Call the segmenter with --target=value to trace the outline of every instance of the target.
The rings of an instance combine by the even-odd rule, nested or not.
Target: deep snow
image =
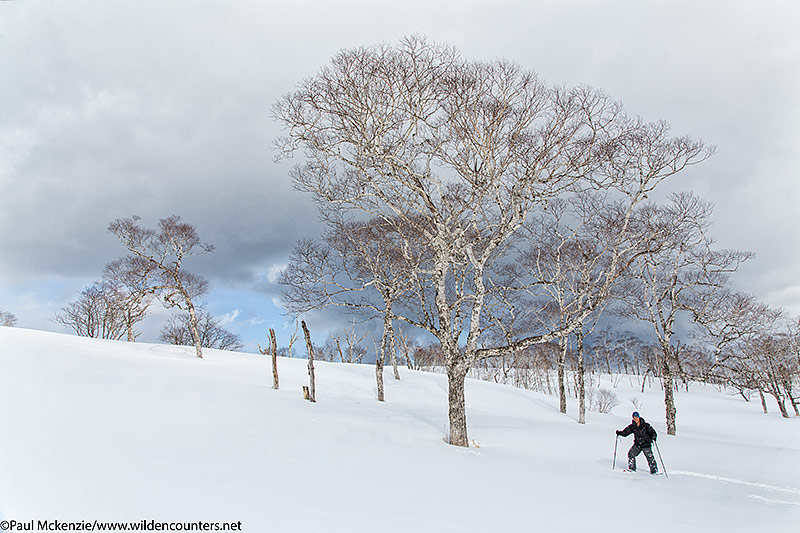
[[[96,340],[0,326],[0,519],[131,520],[242,522],[243,532],[406,532],[617,531],[677,532],[800,531],[800,418],[781,419],[773,405],[765,416],[758,403],[697,384],[677,395],[678,437],[665,435],[662,394],[657,385],[640,394],[635,378],[622,378],[614,389],[622,403],[610,414],[587,413],[587,425],[576,424],[576,400],[571,400],[568,415],[559,414],[556,397],[469,379],[467,387],[468,423],[474,446],[466,450],[443,443],[447,417],[445,375],[402,370],[401,382],[386,373],[386,403],[377,402],[372,366],[317,363],[317,404],[302,400],[301,386],[307,383],[306,360],[279,359],[281,390],[273,391],[269,359],[262,356],[207,350],[205,360],[194,359],[192,348]],[[637,473],[621,473],[632,438],[619,439],[616,471],[611,469],[616,430],[628,424],[634,396],[639,400],[638,410],[659,431],[659,446],[670,477],[648,475],[643,455]]]

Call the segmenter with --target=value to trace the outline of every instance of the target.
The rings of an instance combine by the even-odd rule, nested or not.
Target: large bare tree
[[[672,194],[667,205],[651,205],[647,218],[652,233],[662,234],[664,240],[658,252],[639,256],[629,282],[622,293],[627,316],[643,321],[651,325],[661,351],[660,370],[665,396],[667,434],[676,435],[675,377],[686,374],[682,367],[686,344],[676,333],[682,316],[687,321],[701,322],[712,312],[720,294],[727,289],[730,274],[736,271],[741,263],[751,257],[751,253],[734,250],[713,250],[713,239],[708,235],[712,205],[691,193]]]
[[[214,247],[199,240],[195,226],[181,221],[181,217],[175,215],[159,220],[156,229],[146,228],[139,225],[140,216],[113,220],[107,229],[118,238],[130,254],[113,263],[113,268],[120,279],[138,279],[142,290],[157,296],[165,307],[176,307],[187,312],[189,316],[189,328],[198,358],[202,358],[203,341],[198,328],[198,315],[195,300],[207,292],[207,281],[202,277],[183,270],[183,261],[188,257],[212,252]]]
[[[302,151],[305,160],[291,171],[295,187],[314,196],[324,221],[370,216],[388,220],[399,217],[421,237],[432,261],[427,275],[432,296],[430,314],[417,305],[417,312],[397,317],[432,333],[442,345],[449,386],[449,443],[467,447],[468,441],[464,391],[467,372],[476,360],[557,338],[578,326],[571,324],[559,329],[515,340],[510,346],[481,347],[485,306],[493,288],[486,280],[492,265],[508,251],[509,243],[534,207],[570,187],[597,188],[617,186],[627,189],[648,190],[661,180],[709,154],[701,142],[671,136],[665,123],[648,123],[626,116],[620,105],[599,91],[585,86],[571,89],[550,86],[509,61],[467,61],[454,49],[411,36],[396,46],[384,45],[346,50],[274,106],[274,115],[287,129],[278,143],[283,155]]]

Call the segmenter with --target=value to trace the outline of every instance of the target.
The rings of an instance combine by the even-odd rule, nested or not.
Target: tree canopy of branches
[[[195,227],[190,224],[182,222],[179,216],[174,215],[159,220],[156,229],[144,228],[139,225],[140,217],[136,216],[130,218],[116,219],[109,224],[108,230],[118,238],[130,254],[110,264],[107,270],[114,272],[116,278],[124,280],[137,290],[157,296],[165,307],[176,307],[187,312],[189,316],[189,327],[197,357],[202,358],[202,350],[203,342],[198,329],[198,317],[194,300],[207,292],[207,281],[202,277],[188,272],[182,268],[184,258],[213,251],[213,246],[200,241]]]
[[[676,434],[676,409],[674,397],[675,377],[686,373],[682,366],[682,356],[686,347],[675,331],[681,317],[694,322],[703,322],[719,302],[719,296],[726,292],[730,274],[736,271],[741,263],[751,257],[751,253],[734,250],[712,250],[713,241],[708,234],[712,205],[689,193],[672,194],[668,205],[652,205],[646,215],[653,234],[661,234],[664,241],[656,253],[639,256],[631,277],[623,292],[623,300],[626,304],[625,313],[629,317],[647,322],[651,326],[662,352],[661,362],[661,375],[664,387],[667,431],[671,436]]]
[[[324,351],[330,355],[333,360],[337,360],[343,363],[359,363],[366,354],[368,350],[361,344],[367,336],[367,332],[361,333],[356,333],[355,322],[353,320],[352,327],[342,330],[338,330],[331,333],[325,343]]]
[[[685,137],[671,137],[666,123],[648,123],[627,116],[620,105],[601,92],[589,87],[566,88],[549,86],[532,74],[507,61],[471,61],[461,58],[455,49],[411,36],[396,46],[384,45],[340,51],[324,68],[274,105],[274,116],[286,127],[286,134],[277,143],[285,156],[301,150],[305,159],[291,171],[296,189],[312,194],[326,223],[340,225],[354,219],[377,218],[410,229],[429,261],[410,275],[424,290],[419,301],[391,314],[434,335],[441,345],[449,384],[449,443],[461,446],[469,445],[463,384],[470,366],[478,360],[556,339],[577,327],[578,319],[548,331],[522,335],[500,346],[484,346],[481,339],[493,322],[488,315],[497,287],[488,281],[494,267],[510,253],[510,243],[535,207],[569,189],[613,189],[637,202],[662,180],[711,153],[702,143]]]
[[[800,372],[800,319],[789,320],[783,311],[771,308],[748,294],[732,292],[719,295],[702,322],[713,344],[714,360],[707,370],[707,377],[719,379],[743,391],[750,390],[758,391],[765,413],[767,409],[764,397],[765,393],[773,397],[783,418],[789,417],[785,404],[786,398],[790,400],[796,415],[800,416],[797,393],[795,388]]]
[[[236,351],[242,348],[243,344],[239,336],[223,327],[221,323],[208,311],[200,311],[197,316],[197,330],[200,336],[201,346],[205,348]],[[160,340],[170,344],[185,346],[194,344],[194,338],[190,326],[191,318],[189,314],[184,312],[170,317],[160,333]]]
[[[393,319],[393,306],[417,287],[418,279],[414,274],[423,262],[419,248],[413,245],[414,227],[403,227],[403,220],[398,217],[386,219],[376,217],[363,222],[330,222],[330,228],[319,242],[304,238],[295,244],[287,268],[282,272],[279,282],[284,286],[283,301],[287,308],[295,314],[330,306],[340,306],[369,318],[380,317],[383,321],[383,333],[376,361],[376,377],[379,401],[384,401],[383,365],[391,344],[391,357],[397,379]]]
[[[54,321],[70,328],[78,335],[95,338],[119,340],[128,335],[130,341],[135,335],[132,330],[133,326],[127,304],[127,294],[116,285],[105,280],[93,284],[82,291],[77,300],[69,303],[54,316]]]
[[[549,323],[549,329],[569,329],[570,323],[577,326],[572,330],[576,340],[579,389],[579,423],[585,423],[584,347],[585,327],[597,319],[621,277],[639,256],[653,253],[663,244],[659,233],[643,227],[641,209],[636,208],[644,197],[644,192],[634,190],[625,195],[613,195],[608,191],[578,190],[565,197],[552,200],[539,210],[525,228],[524,248],[515,266],[531,274],[533,282],[525,291],[542,304],[527,307],[531,310],[541,309],[535,319]],[[558,384],[561,412],[566,413],[565,366],[566,353],[570,345],[568,335],[562,335],[559,340],[561,350],[557,362]],[[513,334],[506,326],[502,326],[505,335]]]

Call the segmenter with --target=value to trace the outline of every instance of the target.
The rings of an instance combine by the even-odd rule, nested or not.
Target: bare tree
[[[734,292],[722,293],[709,307],[710,311],[702,322],[713,343],[715,357],[707,372],[712,377],[718,377],[738,388],[747,400],[746,390],[758,390],[763,410],[767,414],[765,393],[773,397],[783,418],[789,417],[784,401],[789,400],[797,416],[800,416],[797,397],[794,391],[794,384],[800,376],[800,362],[796,321],[790,321],[782,310],[771,308],[751,295]]]
[[[394,333],[403,356],[403,360],[408,369],[412,370],[417,368],[412,357],[412,351],[420,344],[417,340],[409,335],[405,328],[400,328]]]
[[[661,234],[664,240],[658,252],[639,256],[630,282],[623,289],[626,316],[647,322],[652,326],[661,351],[660,370],[665,396],[667,434],[676,435],[675,377],[685,375],[681,362],[686,345],[675,333],[680,317],[700,323],[711,312],[719,294],[725,291],[730,274],[736,271],[741,263],[751,257],[750,253],[733,250],[712,250],[713,241],[708,235],[712,205],[689,193],[672,194],[670,203],[665,206],[652,206],[648,216],[654,234]]]
[[[128,342],[134,342],[138,335],[134,330],[134,326],[146,317],[154,296],[147,284],[148,272],[140,270],[131,270],[126,268],[126,262],[123,258],[105,265],[103,278],[112,284],[119,297],[119,303],[126,329]]]
[[[518,265],[532,273],[535,281],[528,290],[533,296],[544,297],[550,313],[540,313],[545,319],[549,314],[558,322],[550,327],[566,329],[569,324],[577,324],[573,331],[576,343],[579,410],[579,423],[585,423],[585,384],[584,335],[593,328],[618,281],[639,255],[651,253],[661,245],[660,236],[638,220],[636,207],[646,196],[643,190],[635,189],[619,198],[613,198],[609,191],[592,191],[580,190],[563,200],[550,201],[528,225],[530,245],[524,252]],[[557,373],[561,412],[566,414],[565,363],[570,343],[570,335],[563,335],[559,340],[561,350],[557,362]]]
[[[332,306],[339,306],[370,318],[379,317],[383,322],[383,333],[379,350],[376,355],[376,378],[379,401],[384,401],[383,366],[388,351],[396,376],[399,380],[395,351],[393,305],[417,287],[419,280],[413,275],[422,260],[419,246],[415,246],[413,228],[403,228],[403,220],[397,217],[387,219],[374,218],[364,222],[329,221],[329,230],[320,242],[303,239],[295,244],[288,266],[282,273],[279,281],[284,286],[283,301],[292,312],[297,314]],[[333,338],[329,351],[341,353],[341,345]]]
[[[290,335],[287,346],[281,347],[277,349],[278,355],[289,358],[293,358],[293,347],[295,343],[299,340],[302,333],[299,321],[295,319],[295,328],[292,334]],[[261,349],[259,345],[259,349],[261,353],[266,353]]]
[[[416,347],[413,358],[415,365],[415,369],[419,370],[424,369],[444,368],[446,363],[442,350],[441,345],[435,342]]]
[[[84,289],[79,295],[78,299],[66,305],[54,317],[54,321],[70,328],[78,335],[95,338],[118,340],[125,336],[132,324],[126,315],[126,295],[120,292],[115,284],[107,281],[99,281]]]
[[[17,318],[13,313],[0,309],[0,326],[13,327],[17,324]]]
[[[183,261],[186,257],[213,252],[213,246],[200,241],[194,226],[183,222],[179,216],[174,215],[159,220],[156,230],[139,226],[140,217],[136,216],[112,221],[107,229],[116,236],[131,254],[113,263],[115,272],[123,279],[139,279],[143,291],[156,295],[165,307],[176,307],[187,312],[189,316],[188,326],[198,358],[202,358],[202,339],[198,330],[198,317],[194,300],[207,292],[207,281],[202,277],[183,270]]]
[[[795,415],[799,416],[796,398],[793,391],[793,384],[800,376],[798,368],[797,354],[792,349],[792,340],[784,334],[765,333],[752,339],[750,343],[742,345],[740,356],[731,361],[734,373],[738,376],[752,377],[760,392],[768,394],[774,398],[782,417],[790,418],[785,403],[788,398],[795,411]]]
[[[360,363],[363,358],[367,353],[367,349],[361,344],[367,336],[367,332],[361,333],[357,332],[355,326],[355,320],[353,320],[350,328],[331,333],[326,343],[326,350],[337,355],[340,362],[345,363]]]
[[[201,310],[197,315],[196,327],[200,338],[201,347],[205,348],[236,351],[243,347],[243,343],[238,335],[226,329],[210,312]],[[184,312],[170,317],[160,333],[160,340],[166,343],[183,346],[194,345],[194,338],[191,328],[191,316]]]
[[[577,184],[587,188],[622,186],[648,190],[664,178],[709,155],[702,143],[669,136],[665,123],[649,124],[626,116],[620,106],[599,91],[585,87],[570,89],[547,86],[532,74],[506,61],[483,62],[462,60],[454,49],[411,37],[396,47],[388,45],[342,51],[326,66],[275,105],[274,115],[288,130],[278,145],[287,156],[302,148],[307,159],[291,172],[297,189],[313,194],[324,220],[332,222],[366,215],[388,221],[397,218],[422,237],[431,268],[413,274],[426,279],[432,297],[394,316],[433,334],[442,346],[449,386],[450,444],[468,446],[464,385],[468,369],[478,360],[558,338],[577,327],[577,323],[552,331],[516,339],[510,346],[480,347],[486,320],[485,305],[493,289],[486,279],[492,266],[509,251],[509,243],[535,206]]]

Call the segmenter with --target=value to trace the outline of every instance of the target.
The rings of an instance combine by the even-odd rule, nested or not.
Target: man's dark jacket
[[[640,424],[638,425],[632,421],[631,424],[621,431],[617,432],[619,436],[627,436],[633,433],[634,437],[634,444],[640,449],[652,447],[652,442],[656,440],[657,434],[653,427],[642,418],[640,416]]]

